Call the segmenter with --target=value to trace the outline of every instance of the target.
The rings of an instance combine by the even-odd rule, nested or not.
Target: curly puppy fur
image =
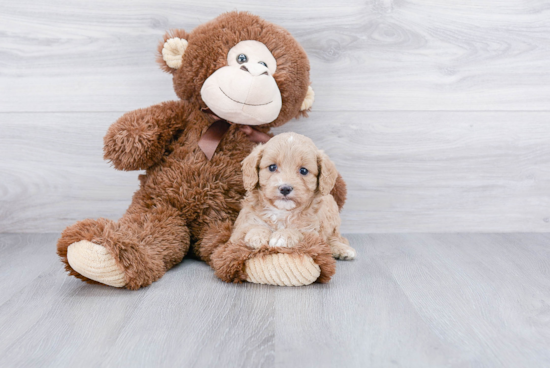
[[[65,229],[57,245],[58,253],[70,274],[90,283],[95,283],[73,270],[67,260],[67,247],[81,240],[87,240],[105,247],[124,270],[128,289],[136,289],[151,284],[182,259],[190,248],[199,257],[215,268],[239,268],[240,257],[228,257],[223,253],[231,226],[237,217],[245,191],[242,180],[241,163],[256,145],[236,125],[232,125],[221,141],[212,160],[207,160],[197,143],[213,121],[212,116],[200,110],[207,107],[201,98],[200,90],[205,80],[218,69],[225,66],[228,51],[239,42],[245,40],[256,40],[265,44],[276,58],[278,71],[273,75],[281,92],[283,104],[279,116],[273,122],[254,127],[267,134],[271,127],[279,126],[294,118],[307,115],[300,108],[309,87],[309,63],[305,51],[286,30],[248,13],[230,12],[198,27],[190,33],[180,30],[172,30],[165,35],[159,50],[167,39],[174,36],[186,39],[189,44],[182,58],[182,66],[176,70],[167,66],[159,53],[158,61],[164,71],[172,73],[175,92],[181,100],[167,102],[125,114],[109,128],[104,140],[104,156],[119,170],[147,170],[140,178],[140,189],[133,195],[132,203],[124,216],[118,221],[103,219],[81,221]],[[340,177],[332,194],[341,207],[345,200],[345,184]],[[236,281],[243,279],[238,272],[233,272]],[[220,270],[226,281],[234,281]],[[316,249],[310,253],[320,254]],[[221,258],[213,259],[217,253]]]
[[[353,259],[356,251],[349,246],[349,242],[339,233],[340,219],[336,202],[330,193],[335,184],[338,175],[334,163],[321,151],[317,149],[311,139],[295,133],[284,133],[272,138],[267,144],[257,146],[243,162],[243,177],[244,185],[248,192],[243,202],[243,207],[236,221],[230,242],[237,244],[244,244],[251,249],[270,247],[299,248],[307,235],[313,235],[320,238],[319,246],[329,246],[333,257],[341,259]]]

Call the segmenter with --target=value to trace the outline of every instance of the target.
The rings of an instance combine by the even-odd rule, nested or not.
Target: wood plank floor
[[[550,361],[550,234],[525,234],[399,234],[349,235],[350,241],[358,250],[358,259],[351,262],[339,262],[336,275],[329,284],[297,288],[226,284],[216,279],[208,265],[188,258],[150,287],[135,291],[88,285],[66,276],[54,250],[57,234],[0,234],[0,367],[116,366],[121,367],[422,367],[433,366],[474,367],[549,367]]]

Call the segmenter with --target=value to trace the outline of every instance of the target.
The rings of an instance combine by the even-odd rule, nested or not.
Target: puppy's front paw
[[[340,242],[333,242],[331,245],[332,254],[334,258],[341,260],[351,260],[355,258],[356,257],[356,253],[355,249],[344,243]]]
[[[271,233],[270,229],[264,228],[252,228],[246,235],[244,240],[246,245],[253,248],[259,248],[264,245],[268,245]]]
[[[293,247],[299,243],[303,239],[303,235],[299,231],[292,229],[281,229],[273,233],[269,241],[269,246],[274,247]]]

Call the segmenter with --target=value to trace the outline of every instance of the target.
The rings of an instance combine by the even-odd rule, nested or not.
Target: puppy
[[[284,133],[274,137],[266,144],[257,146],[242,163],[243,181],[247,194],[242,202],[243,207],[236,221],[230,241],[235,242],[243,240],[247,246],[254,248],[265,246],[278,247],[293,247],[301,241],[306,233],[314,233],[326,241],[330,246],[334,258],[347,260],[353,259],[357,253],[349,245],[348,240],[341,235],[339,229],[341,222],[336,202],[330,193],[335,183],[338,174],[334,164],[323,152],[317,149],[311,139],[295,133]]]

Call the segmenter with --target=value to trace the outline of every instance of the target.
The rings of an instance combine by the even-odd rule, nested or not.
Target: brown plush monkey
[[[315,266],[318,271],[317,281],[326,283],[334,272],[334,262],[328,245],[318,238],[308,237],[295,248],[250,249],[228,245],[232,225],[238,214],[244,194],[241,163],[258,142],[269,138],[269,130],[307,113],[313,103],[313,91],[309,85],[309,63],[305,51],[287,31],[256,16],[242,12],[230,12],[198,27],[191,34],[179,29],[168,32],[159,46],[158,62],[163,70],[173,74],[174,89],[180,100],[168,102],[127,113],[110,127],[104,140],[105,157],[119,170],[146,170],[146,174],[139,177],[141,184],[124,216],[118,221],[103,219],[81,221],[65,229],[57,245],[57,251],[70,274],[87,282],[134,289],[149,285],[182,260],[189,250],[213,267],[219,277],[228,282],[252,281],[247,276],[247,267],[264,268],[266,272],[285,272],[276,261],[286,259],[298,268]],[[346,190],[344,181],[339,177],[333,194],[340,208],[345,200]]]

